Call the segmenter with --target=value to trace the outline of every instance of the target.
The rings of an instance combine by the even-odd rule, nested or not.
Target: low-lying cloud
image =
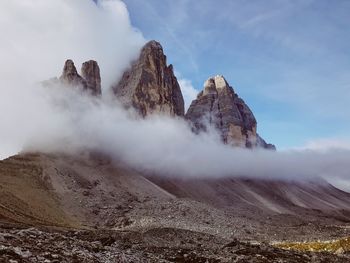
[[[144,40],[141,34],[130,25],[126,8],[120,0],[100,2],[98,7],[92,2],[84,0],[70,1],[66,0],[52,1],[48,5],[46,0],[19,1],[15,0],[5,4],[0,11],[1,23],[0,28],[7,38],[0,45],[0,51],[5,63],[1,64],[0,81],[0,117],[1,121],[0,140],[2,147],[0,156],[5,157],[23,150],[31,151],[76,153],[85,149],[97,150],[109,154],[114,160],[125,163],[138,169],[167,176],[217,177],[228,176],[244,176],[258,178],[310,179],[319,176],[329,179],[337,178],[343,180],[349,178],[350,156],[350,149],[309,150],[305,149],[279,152],[233,148],[221,143],[220,137],[214,129],[198,135],[192,133],[190,125],[183,119],[155,115],[145,119],[139,118],[134,112],[123,109],[107,90],[111,82],[117,80],[123,70],[138,53]],[[94,98],[68,87],[59,86],[44,88],[37,82],[58,74],[64,61],[68,57],[79,63],[90,58],[97,59],[101,67],[105,95],[102,99]],[[24,14],[23,18],[17,14]]]
[[[255,178],[277,178],[309,180],[315,177],[334,178],[348,178],[350,165],[350,151],[346,149],[323,148],[322,151],[309,149],[278,152],[262,150],[250,150],[230,147],[221,143],[219,135],[213,130],[197,135],[192,132],[189,124],[184,119],[155,115],[142,120],[135,112],[125,110],[114,100],[107,98],[102,100],[85,95],[76,90],[59,86],[46,91],[49,111],[48,116],[56,121],[54,126],[41,123],[42,128],[31,133],[26,148],[30,150],[37,150],[46,152],[59,151],[78,152],[85,149],[97,150],[108,154],[115,159],[144,171],[157,173],[162,175],[169,176],[215,177],[230,176],[243,176]]]

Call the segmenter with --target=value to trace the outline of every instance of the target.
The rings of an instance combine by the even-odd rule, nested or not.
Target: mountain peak
[[[101,95],[101,83],[100,70],[97,62],[93,60],[88,60],[90,61],[85,62],[82,64],[82,68],[81,70],[82,76],[86,81],[87,85],[87,89],[94,95]]]
[[[63,84],[72,87],[79,87],[86,91],[90,92],[93,95],[101,95],[101,83],[100,70],[98,65],[96,61],[92,60],[83,63],[81,71],[82,76],[79,75],[74,63],[72,59],[67,59],[64,65],[62,74],[58,80]]]
[[[67,83],[68,84],[75,84],[75,83],[80,81],[81,80],[81,76],[78,73],[74,63],[71,59],[67,59],[65,62],[62,74],[60,78],[62,81]]]
[[[205,81],[203,91],[203,95],[213,94],[217,94],[218,90],[221,89],[229,89],[230,87],[224,76],[220,75],[215,75],[217,76],[211,77]]]
[[[184,116],[184,100],[177,79],[174,74],[172,65],[167,65],[166,58],[164,54],[162,46],[159,42],[152,40],[144,45],[137,60],[134,61],[129,69],[125,71],[120,81],[112,87],[115,94],[126,108],[134,107],[143,117],[153,113],[157,113],[166,114],[172,116]]]
[[[205,81],[203,90],[198,94],[197,99],[192,102],[191,105],[186,114],[186,118],[192,122],[196,131],[207,130],[208,123],[219,131],[224,143],[236,146],[248,147],[249,148],[260,147],[270,149],[274,149],[274,146],[266,143],[257,133],[257,122],[251,110],[241,98],[235,93],[233,89],[222,75],[217,75]]]
[[[163,50],[162,45],[157,41],[155,40],[151,40],[149,41],[144,45],[142,49],[144,50],[145,49],[156,49]]]

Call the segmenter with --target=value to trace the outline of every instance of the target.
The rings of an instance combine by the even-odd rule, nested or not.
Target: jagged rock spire
[[[69,59],[65,62],[61,77],[58,79],[65,85],[76,87],[80,87],[89,92],[93,95],[101,95],[101,83],[100,70],[98,65],[96,61],[91,60],[83,63],[82,68],[82,73],[83,77],[79,75],[73,61]]]
[[[208,79],[204,84],[204,89],[198,94],[197,99],[192,102],[186,114],[186,118],[192,122],[196,131],[206,130],[208,124],[213,126],[218,129],[221,135],[223,142],[228,144],[250,148],[254,147],[275,148],[271,145],[268,145],[257,133],[257,122],[251,110],[245,103],[234,91],[223,76],[216,76]]]
[[[87,85],[87,89],[94,95],[101,95],[101,83],[100,70],[98,65],[96,61],[92,60],[88,60],[90,61],[85,62],[82,64],[82,68],[81,70],[82,76],[86,81]]]
[[[174,74],[172,65],[167,65],[166,57],[164,54],[162,46],[157,41],[150,41],[143,47],[137,60],[132,63],[131,68],[126,71],[123,75],[122,78],[113,88],[114,93],[126,107],[134,107],[143,117],[153,113],[160,113],[172,116],[184,116],[184,100],[177,79]]]
[[[69,59],[67,61],[66,59],[61,77],[59,78],[61,82],[67,85],[74,86],[80,86],[86,89],[87,85],[86,81],[79,75],[73,61]]]

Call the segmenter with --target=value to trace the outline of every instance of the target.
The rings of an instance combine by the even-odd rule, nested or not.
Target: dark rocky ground
[[[24,228],[17,225],[4,225],[0,226],[0,262],[18,263],[41,262],[49,263],[80,262],[101,262],[106,263],[113,262],[200,262],[204,263],[229,262],[293,262],[297,263],[310,262],[350,262],[350,254],[339,255],[327,253],[298,252],[279,249],[265,243],[255,244],[241,242],[235,239],[227,240],[206,234],[184,230],[169,228],[152,229],[145,232],[101,230],[67,230],[47,228]]]
[[[296,252],[280,249],[271,245],[277,242],[288,242],[342,239],[350,236],[350,194],[341,191],[325,184],[307,184],[303,185],[287,182],[260,182],[234,179],[200,180],[159,179],[141,174],[131,169],[94,158],[76,158],[61,156],[32,154],[16,156],[0,162],[0,262],[47,262],[223,262],[350,262],[350,257],[345,250],[339,255],[327,253]]]

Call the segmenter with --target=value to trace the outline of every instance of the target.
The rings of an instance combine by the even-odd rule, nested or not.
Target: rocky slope
[[[0,260],[16,260],[20,262],[36,262],[47,259],[51,262],[79,262],[112,262],[120,257],[127,262],[211,262],[294,262],[327,262],[314,260],[328,259],[334,262],[347,262],[346,254],[338,256],[327,253],[302,253],[285,251],[271,246],[277,241],[327,240],[350,236],[350,194],[341,191],[326,183],[321,184],[224,178],[220,179],[205,179],[167,178],[160,176],[143,174],[119,163],[113,163],[104,156],[97,154],[85,153],[80,156],[29,154],[15,156],[0,162]],[[27,229],[33,225],[36,229]]]
[[[201,178],[191,179],[179,177],[171,178],[160,175],[147,175],[120,164],[111,162],[104,156],[87,153],[79,157],[75,156],[33,154],[19,155],[0,162],[0,194],[1,198],[0,221],[34,225],[49,225],[65,227],[94,227],[116,229],[144,229],[158,227],[173,227],[211,234],[227,238],[231,237],[232,233],[237,237],[252,240],[289,239],[307,238],[310,233],[315,237],[342,235],[345,229],[335,227],[327,228],[333,225],[346,225],[350,220],[350,194],[341,191],[326,183],[314,183],[240,179],[236,178],[207,179]],[[304,233],[298,233],[299,229],[305,223]],[[323,226],[324,233],[314,230]],[[247,235],[246,230],[252,231]]]
[[[184,116],[184,102],[180,87],[174,74],[172,65],[167,66],[166,56],[164,55],[162,46],[157,41],[149,41],[142,49],[139,58],[131,64],[131,68],[124,73],[121,80],[113,88],[114,93],[127,108],[134,107],[143,117],[153,113],[160,113],[172,116]]]
[[[276,149],[273,145],[266,143],[257,133],[257,121],[249,107],[245,103],[234,91],[232,87],[227,82],[223,76],[217,76],[210,78],[205,82],[203,91],[198,94],[197,99],[192,102],[186,114],[186,118],[192,122],[196,131],[207,130],[209,126],[213,126],[220,132],[223,142],[231,145],[251,148],[256,147],[262,147],[268,149]]]

